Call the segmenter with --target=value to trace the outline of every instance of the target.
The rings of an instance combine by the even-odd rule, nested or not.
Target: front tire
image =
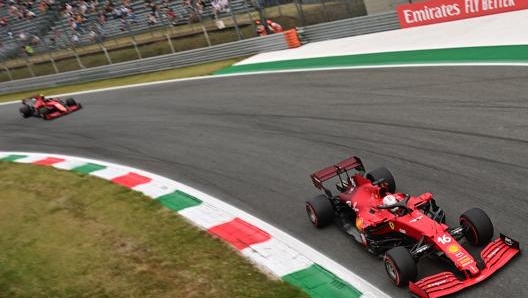
[[[76,101],[72,98],[67,98],[65,101],[66,105],[69,107],[77,105]]]
[[[414,281],[417,276],[417,267],[415,262],[413,258],[409,252],[405,247],[399,246],[391,249],[386,252],[383,261],[385,269],[389,277],[393,282],[396,286],[400,287],[407,286],[410,281]]]
[[[320,195],[315,197],[305,203],[305,207],[309,218],[313,225],[318,228],[322,228],[328,225],[333,222],[334,216],[334,207],[332,203],[325,195]]]
[[[365,177],[373,183],[382,179],[383,179],[383,182],[387,183],[387,188],[386,190],[391,193],[394,193],[396,189],[396,185],[395,180],[393,176],[389,170],[386,168],[382,167],[371,171],[367,173]]]
[[[479,247],[485,244],[489,243],[493,236],[494,232],[493,225],[488,215],[482,210],[478,208],[474,208],[466,211],[461,215],[459,221],[460,225],[464,228],[464,235],[467,241],[472,245]]]

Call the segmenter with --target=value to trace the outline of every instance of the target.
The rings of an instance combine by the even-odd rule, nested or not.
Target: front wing
[[[44,119],[49,120],[57,118],[70,113],[78,110],[81,109],[82,106],[80,104],[76,104],[76,105],[65,107],[68,109],[65,112],[56,110],[50,113],[46,114],[46,115],[44,118]]]
[[[410,292],[422,298],[434,298],[449,295],[476,284],[486,279],[499,269],[505,265],[515,256],[520,252],[519,243],[516,241],[502,234],[499,238],[488,244],[481,252],[481,258],[484,262],[484,266],[480,271],[479,275],[469,277],[463,280],[459,279],[451,272],[447,271],[426,277],[416,282],[410,282],[409,287]]]

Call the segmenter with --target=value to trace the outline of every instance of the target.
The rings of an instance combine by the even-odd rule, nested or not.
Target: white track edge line
[[[392,64],[355,66],[335,67],[304,68],[280,70],[258,71],[253,71],[237,73],[212,75],[195,77],[166,80],[126,85],[88,90],[59,94],[48,95],[51,97],[59,97],[79,95],[100,92],[118,90],[128,88],[149,86],[161,84],[199,80],[214,79],[223,77],[244,76],[278,73],[304,72],[333,70],[354,69],[367,69],[390,68],[424,67],[441,67],[446,66],[450,67],[454,66],[458,67],[475,66],[509,66],[526,67],[528,66],[528,62],[524,63],[491,62],[443,63],[440,62],[436,63],[430,62],[432,63],[425,63],[415,64],[411,63],[407,64]],[[0,102],[0,106],[13,104],[21,102],[19,100],[12,100],[14,101]],[[278,61],[269,61],[273,63]]]

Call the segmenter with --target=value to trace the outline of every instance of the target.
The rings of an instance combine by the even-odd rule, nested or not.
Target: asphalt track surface
[[[305,72],[228,77],[172,83],[80,95],[76,97],[86,107],[78,112],[49,122],[36,118],[22,119],[17,112],[18,105],[0,105],[0,150],[46,152],[80,156],[124,164],[160,174],[202,190],[253,214],[284,230],[336,260],[394,297],[407,297],[406,290],[393,287],[387,278],[380,260],[370,255],[334,226],[319,230],[311,226],[304,209],[305,199],[319,194],[308,179],[310,173],[352,155],[361,157],[369,170],[384,165],[395,175],[399,190],[413,194],[431,191],[448,215],[448,223],[454,224],[462,212],[470,207],[480,207],[488,212],[497,230],[506,233],[520,241],[522,249],[526,249],[528,212],[528,67],[436,67],[431,68],[400,68]],[[527,297],[528,260],[521,255],[490,279],[454,297]],[[432,272],[436,267],[426,262],[420,266],[420,273]]]

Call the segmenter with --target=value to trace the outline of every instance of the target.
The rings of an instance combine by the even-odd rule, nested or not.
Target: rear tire
[[[399,246],[391,249],[386,252],[383,261],[386,271],[389,277],[393,282],[396,286],[400,287],[407,286],[410,281],[414,281],[417,276],[417,267],[415,262],[413,258],[409,252],[405,247]]]
[[[322,228],[330,224],[333,220],[335,215],[334,211],[334,207],[332,203],[325,195],[319,195],[306,202],[305,207],[309,218],[313,225],[318,228]]]
[[[373,182],[383,179],[388,185],[386,190],[391,193],[394,193],[396,189],[396,185],[395,180],[393,176],[389,170],[386,168],[382,167],[371,171],[366,174],[366,178]]]
[[[478,247],[483,245],[489,243],[493,236],[494,232],[493,225],[488,215],[482,210],[478,208],[474,208],[466,211],[460,216],[459,222],[461,226],[465,229],[465,237],[468,242],[473,245]]]
[[[31,116],[33,113],[32,109],[31,107],[27,105],[23,105],[19,110],[22,115],[23,118],[27,118]]]

